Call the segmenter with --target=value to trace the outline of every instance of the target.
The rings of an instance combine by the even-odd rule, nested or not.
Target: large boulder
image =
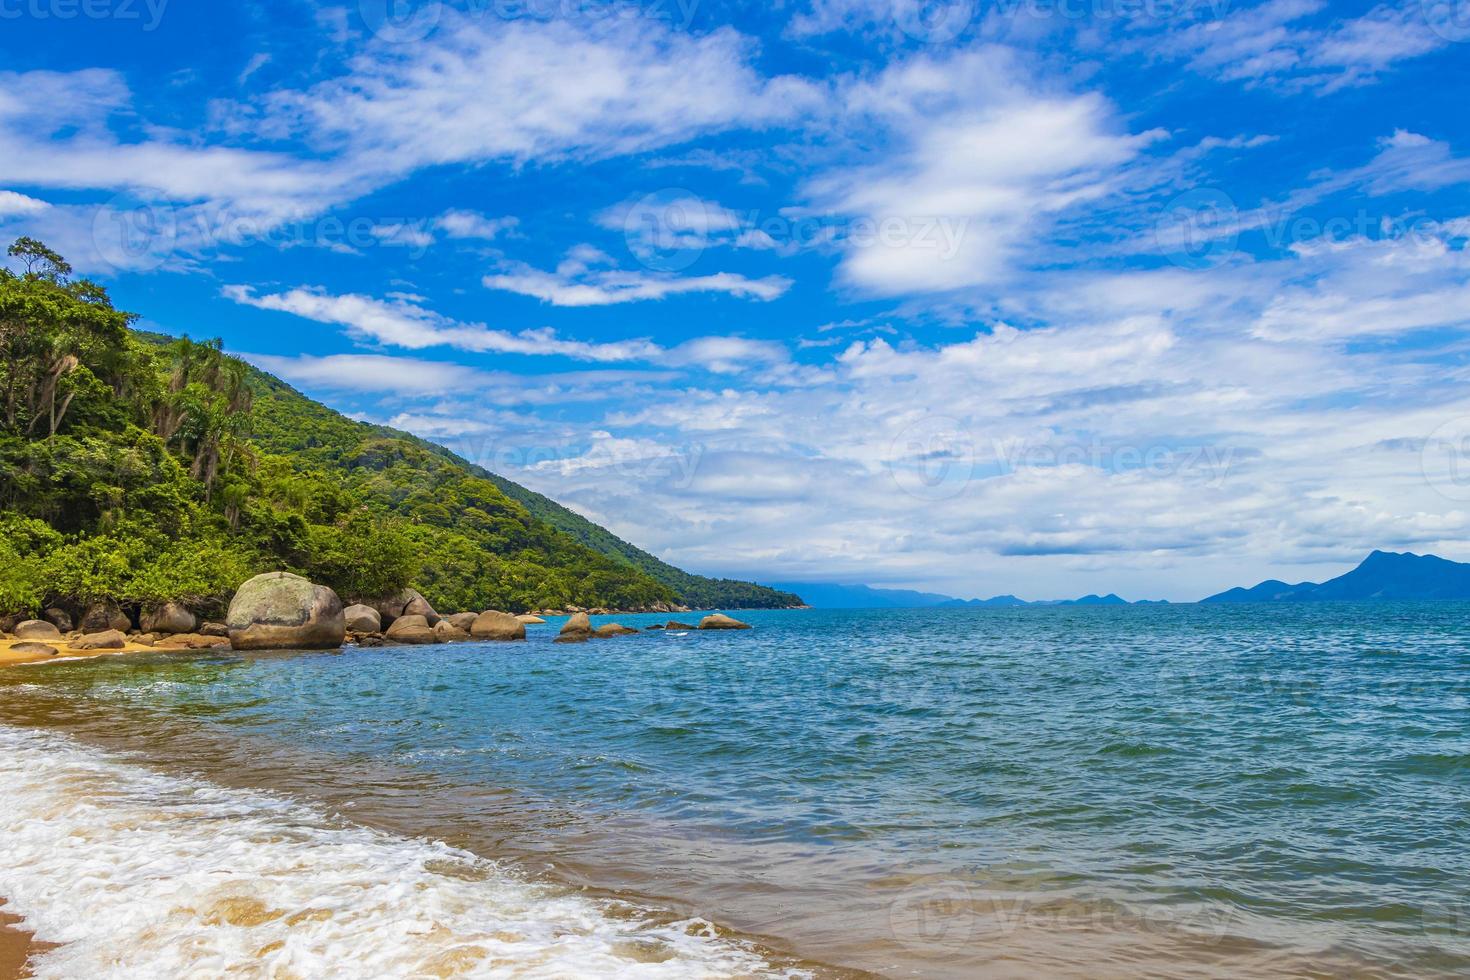
[[[665,625],[665,630],[694,630],[699,628],[693,625],[674,620],[670,620]]]
[[[479,614],[472,625],[470,633],[473,638],[481,640],[504,641],[524,640],[526,636],[525,625],[511,614],[497,611],[486,611]]]
[[[131,621],[115,602],[108,600],[89,604],[76,626],[83,634],[103,632],[111,630],[125,632],[131,628]]]
[[[50,641],[61,639],[61,631],[52,623],[40,620],[27,620],[16,625],[13,631],[14,635],[20,640]]]
[[[107,649],[123,649],[127,642],[125,635],[117,630],[106,630],[83,635],[70,643],[72,649],[85,651]]]
[[[593,632],[590,620],[587,613],[578,611],[571,616],[567,623],[563,625],[555,642],[560,643],[576,643],[585,642],[591,638]]]
[[[226,619],[230,644],[235,650],[303,649],[337,649],[344,640],[346,627],[342,603],[334,591],[291,573],[273,572],[256,576],[240,586],[231,602]]]
[[[431,628],[438,642],[459,642],[469,640],[471,636],[466,631],[459,628],[445,618]]]
[[[379,613],[383,627],[390,626],[394,620],[404,616],[422,616],[429,627],[435,625],[441,618],[427,601],[417,590],[406,588],[391,596],[378,601],[373,605]]]
[[[405,644],[433,644],[441,641],[423,616],[412,614],[397,617],[385,633],[385,639],[391,642]]]
[[[74,627],[72,616],[66,610],[56,607],[49,607],[44,612],[42,618],[55,626],[62,633],[70,632]]]
[[[524,614],[514,617],[521,623],[527,625],[538,625],[543,624],[547,621],[538,615],[528,614]]]
[[[344,618],[347,630],[356,633],[376,633],[381,631],[382,627],[381,616],[374,607],[363,604],[355,604],[344,609]]]
[[[192,633],[198,625],[197,617],[189,610],[178,602],[168,602],[161,605],[145,609],[141,615],[139,624],[142,631],[161,634],[183,634]]]
[[[20,642],[11,646],[9,652],[16,655],[35,657],[49,657],[56,656],[59,652],[57,648],[48,644],[40,642]]]
[[[173,650],[178,649],[201,650],[229,646],[228,641],[219,637],[207,636],[196,633],[170,634],[150,643],[143,643],[157,648]],[[136,642],[143,642],[147,637],[136,638]]]
[[[461,612],[447,615],[442,618],[458,629],[468,634],[471,630],[478,616],[476,612]]]
[[[749,625],[723,614],[713,614],[703,618],[699,625],[699,630],[747,630],[753,628]]]

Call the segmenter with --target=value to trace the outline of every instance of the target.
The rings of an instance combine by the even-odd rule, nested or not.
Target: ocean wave
[[[0,893],[39,939],[61,944],[32,963],[37,978],[198,976],[469,977],[793,977],[807,974],[772,960],[701,919],[675,920],[673,916],[524,879],[502,865],[445,844],[386,834],[338,820],[295,801],[155,772],[59,735],[0,725]]]

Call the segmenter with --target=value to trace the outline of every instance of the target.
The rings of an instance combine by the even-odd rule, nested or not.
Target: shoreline
[[[68,968],[119,963],[119,957],[170,976],[194,964],[201,945],[215,958],[245,956],[245,961],[298,966],[340,953],[344,940],[370,937],[352,955],[386,974],[463,975],[493,964],[551,965],[557,975],[614,975],[642,964],[676,961],[697,975],[762,977],[803,976],[850,980],[867,975],[810,962],[703,918],[701,913],[539,875],[451,840],[333,816],[318,800],[144,764],[58,730],[10,725],[1,767],[19,777],[21,813],[11,814],[21,859],[9,872],[28,891],[38,876],[58,873],[43,856],[57,850],[79,823],[99,827],[94,846],[114,858],[104,884],[87,875],[62,893],[44,889],[47,907],[38,915],[41,928],[78,920],[90,923],[65,944]],[[26,962],[63,946],[37,940],[0,906],[0,980],[32,976]],[[103,777],[110,787],[82,804],[76,791]],[[140,943],[136,926],[146,920],[153,937]],[[161,879],[158,862],[173,864],[178,874]],[[188,903],[177,902],[178,887],[192,895]],[[109,819],[95,823],[99,805]],[[222,835],[234,846],[220,849]]]

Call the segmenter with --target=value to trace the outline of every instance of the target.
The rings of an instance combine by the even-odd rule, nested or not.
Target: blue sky
[[[344,412],[415,431],[561,501],[672,562],[697,571],[779,580],[829,580],[1042,598],[1102,590],[1179,600],[1270,575],[1294,580],[1335,574],[1377,546],[1470,559],[1470,410],[1470,112],[1470,2],[1327,4],[1305,0],[1008,0],[998,3],[820,0],[741,6],[701,0],[211,4],[182,0],[0,0],[0,234],[42,236],[159,330],[210,337]]]

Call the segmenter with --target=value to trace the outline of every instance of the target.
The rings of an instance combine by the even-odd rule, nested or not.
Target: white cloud
[[[1378,335],[1399,336],[1422,330],[1470,327],[1470,252],[1463,241],[1457,244],[1429,225],[1402,239],[1319,241],[1299,244],[1294,250],[1301,258],[1301,272],[1273,298],[1256,320],[1253,333],[1263,339],[1282,340],[1307,338],[1328,341]]]
[[[48,209],[52,206],[47,202],[15,192],[6,190],[0,190],[0,219],[15,217],[24,217],[37,214]]]
[[[1271,85],[1290,90],[1312,89],[1327,92],[1374,81],[1396,63],[1430,53],[1449,42],[1432,30],[1425,16],[1426,7],[1415,0],[1379,5],[1362,16],[1323,25],[1311,22],[1329,8],[1322,0],[1270,0],[1256,5],[1231,11],[1222,18],[1210,18],[1146,44],[1161,55],[1185,59],[1196,72],[1225,81],[1236,81],[1251,85]]]
[[[300,91],[280,91],[267,98],[260,114],[238,106],[226,117],[236,130],[308,137],[324,149],[374,158],[395,173],[437,164],[506,160],[519,163],[568,157],[607,157],[666,146],[712,130],[792,119],[815,98],[810,84],[793,78],[764,79],[751,66],[752,44],[730,28],[696,36],[644,18],[615,18],[603,22],[470,17],[445,9],[438,30],[426,41],[410,46],[374,42],[352,61],[349,74]]]
[[[820,102],[821,90],[800,78],[765,78],[753,66],[754,44],[730,28],[696,36],[643,18],[520,20],[459,15],[446,8],[438,32],[409,48],[373,38],[350,59],[346,73],[304,89],[277,89],[245,102],[218,101],[211,106],[212,132],[181,132],[138,119],[132,93],[122,75],[112,70],[0,72],[0,152],[7,181],[18,186],[130,194],[168,226],[166,252],[187,255],[268,239],[269,231],[291,222],[305,221],[429,166],[602,158],[670,146],[708,132],[797,121]],[[514,220],[452,209],[433,228],[451,238],[493,239],[514,230]],[[117,248],[89,247],[78,258],[118,266]],[[281,151],[292,141],[304,142],[310,153]],[[57,222],[78,227],[95,206],[86,215]]]
[[[755,368],[782,369],[781,376],[770,380],[791,379],[793,369],[786,346],[780,343],[733,336],[696,337],[668,349],[645,339],[594,343],[564,338],[549,328],[527,329],[514,333],[450,319],[424,306],[418,297],[399,294],[380,299],[357,294],[336,295],[319,288],[300,287],[280,293],[262,294],[247,286],[227,285],[221,292],[229,300],[259,309],[287,313],[321,323],[345,327],[348,335],[365,342],[414,350],[445,346],[472,352],[556,356],[591,362],[655,361],[670,367],[693,367],[719,374],[730,374]],[[338,358],[320,358],[310,363],[327,372],[349,364],[386,369],[396,358],[343,355]],[[580,372],[577,380],[606,383],[659,378],[646,372],[620,375]],[[562,384],[562,376],[536,378],[535,384]]]
[[[997,47],[961,51],[943,58],[921,57],[889,67],[874,79],[853,84],[845,95],[853,127],[876,126],[887,140],[869,163],[836,169],[811,180],[806,189],[816,208],[849,216],[842,238],[845,249],[841,279],[864,290],[885,295],[946,290],[994,283],[1009,275],[1026,245],[1044,238],[1049,222],[1060,213],[1105,196],[1117,187],[1119,171],[1160,133],[1128,134],[1101,96],[1046,92],[1013,53]]]
[[[792,283],[789,279],[775,275],[754,279],[732,273],[718,273],[696,276],[678,276],[665,273],[639,272],[603,267],[612,261],[608,255],[588,246],[578,246],[551,272],[537,269],[524,263],[508,263],[503,271],[486,275],[481,282],[485,287],[534,297],[555,306],[572,307],[600,306],[663,299],[669,296],[692,293],[718,293],[745,299],[770,301],[784,294]]]
[[[278,294],[259,294],[249,286],[228,285],[222,293],[232,301],[260,309],[286,312],[314,321],[346,327],[349,335],[361,340],[409,349],[448,346],[472,352],[563,356],[580,360],[608,362],[652,358],[661,349],[647,340],[595,343],[564,339],[550,329],[527,329],[515,333],[493,329],[483,324],[464,323],[447,318],[408,298],[378,299],[358,294],[335,295],[318,288],[297,288]]]
[[[452,239],[473,239],[494,240],[504,235],[513,233],[519,224],[519,220],[512,216],[490,218],[477,212],[467,210],[453,209],[443,213],[434,222],[434,227]]]

